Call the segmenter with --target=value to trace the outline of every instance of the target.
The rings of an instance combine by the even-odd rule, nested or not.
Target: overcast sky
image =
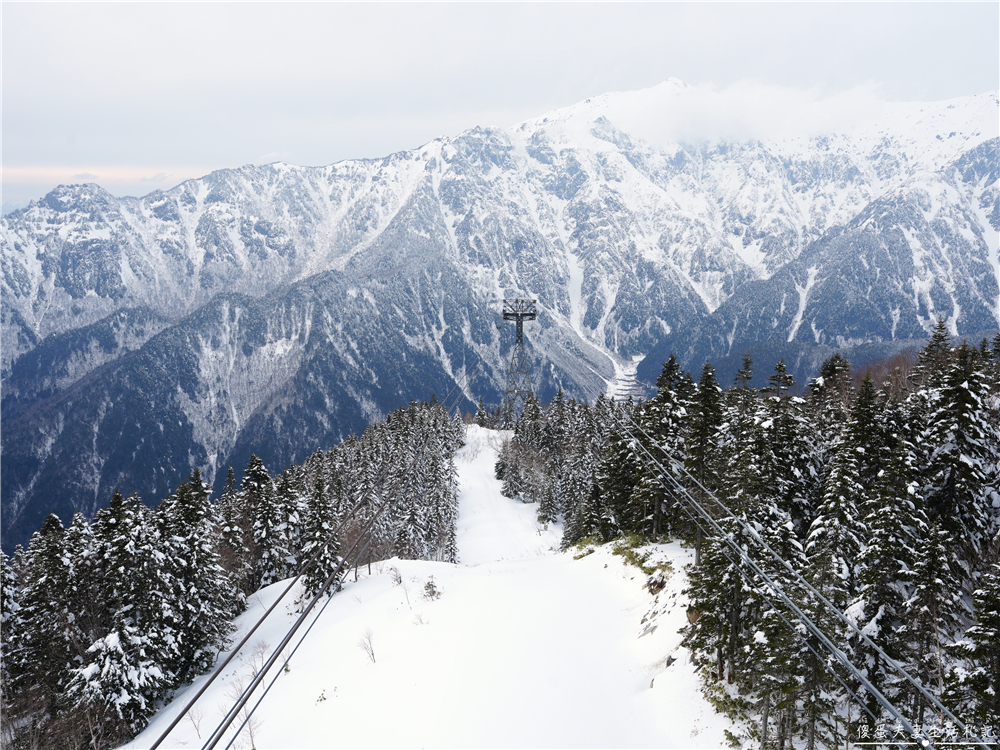
[[[746,102],[756,86],[768,94],[760,100],[845,102],[939,100],[1000,89],[1000,3],[979,3],[483,3],[16,3],[2,3],[2,151],[4,212],[38,198],[60,183],[94,181],[117,195],[142,195],[221,168],[281,160],[300,165],[323,165],[350,158],[382,156],[478,125],[508,126],[607,91],[644,89],[672,77]]]

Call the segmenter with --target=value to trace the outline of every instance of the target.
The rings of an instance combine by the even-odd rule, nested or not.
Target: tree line
[[[769,748],[836,746],[883,721],[890,728],[895,722],[853,676],[843,671],[804,628],[793,633],[794,619],[758,579],[732,562],[726,544],[693,523],[680,498],[665,489],[650,453],[704,506],[714,508],[723,531],[751,552],[756,549],[742,527],[713,504],[711,495],[752,528],[801,576],[962,720],[981,731],[1000,717],[1000,394],[1000,336],[977,346],[952,341],[941,321],[911,366],[877,367],[857,385],[850,363],[835,353],[798,397],[789,395],[794,385],[781,360],[763,388],[752,388],[753,363],[748,354],[731,387],[723,389],[707,363],[696,381],[671,358],[664,364],[654,396],[642,402],[580,404],[559,396],[545,410],[530,399],[495,467],[507,496],[537,503],[540,522],[564,516],[563,547],[635,534],[648,541],[683,540],[695,553],[689,572],[690,623],[682,640],[703,669],[706,693],[719,707],[748,726],[749,737]],[[936,736],[951,731],[950,723],[878,653],[823,607],[785,567],[754,552],[755,559],[909,721]]]
[[[220,652],[231,646],[232,619],[246,609],[248,597],[260,588],[296,575],[307,559],[317,558],[302,577],[302,598],[313,596],[321,587],[387,499],[389,510],[375,521],[357,564],[389,556],[456,561],[457,482],[453,456],[463,441],[464,427],[435,401],[402,407],[355,436],[272,477],[256,454],[251,457],[239,483],[230,467],[223,494],[215,501],[197,469],[154,509],[146,506],[138,496],[116,493],[91,521],[77,512],[67,529],[57,515],[49,515],[24,550],[19,546],[10,558],[2,554],[2,632],[0,656],[4,748],[113,747],[137,735],[180,686],[212,668]]]

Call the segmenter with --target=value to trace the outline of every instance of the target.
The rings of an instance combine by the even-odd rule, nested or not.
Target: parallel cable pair
[[[877,702],[913,736],[918,736],[912,725],[870,681],[849,661],[845,655],[788,596],[785,592],[748,554],[746,550],[735,542],[731,535],[723,530],[712,515],[650,452],[646,445],[634,435],[612,410],[613,417],[619,426],[660,470],[659,481],[667,480],[673,485],[672,492],[687,501],[713,530],[715,538],[724,542],[737,557],[756,574],[795,616],[859,682]],[[769,546],[752,527],[733,513],[710,491],[706,488],[674,457],[645,431],[630,415],[626,414],[626,420],[666,457],[677,474],[686,476],[720,508],[724,516],[734,521],[775,561],[781,564],[792,576],[796,582],[808,590],[832,613],[858,635],[891,666],[961,730],[987,750],[989,746],[984,740],[971,734],[966,726],[906,671],[899,663],[892,659],[842,612],[820,593]]]
[[[333,542],[361,510],[368,505],[375,490],[390,473],[393,462],[386,460],[380,470],[376,480],[351,509],[339,525],[303,564],[296,575],[269,608],[263,614],[207,680],[150,747],[149,750],[156,750],[230,663],[235,658],[257,630],[293,589],[305,573],[317,562],[324,547]],[[294,624],[286,637],[269,660],[267,667],[271,665],[303,621],[305,616],[315,605],[321,595],[328,589],[360,542],[371,529],[374,523],[387,508],[394,495],[390,492],[349,551],[343,557],[340,563]],[[228,712],[223,721],[225,727],[220,723],[204,747],[206,749],[215,747],[224,732],[231,724],[236,714],[246,703],[251,693],[261,682],[255,678],[253,685],[242,693],[237,702],[238,706]],[[443,401],[447,414],[460,403],[464,388],[475,377],[483,363],[481,356],[471,372],[466,371],[461,381],[457,381]],[[405,477],[420,458],[430,439],[429,432],[403,477]],[[450,398],[461,388],[451,407],[446,406]],[[266,674],[266,669],[262,668],[258,675]]]

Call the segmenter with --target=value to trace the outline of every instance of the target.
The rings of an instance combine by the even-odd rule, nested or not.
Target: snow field
[[[670,561],[674,572],[656,599],[643,587],[647,576],[603,546],[581,557],[581,550],[559,553],[560,528],[542,529],[535,520],[536,506],[514,502],[500,495],[493,464],[502,434],[472,426],[458,460],[460,488],[459,564],[392,559],[359,570],[357,582],[352,571],[284,673],[276,667],[277,682],[256,713],[255,748],[424,747],[720,747],[728,723],[705,702],[677,630],[686,623],[682,568],[689,554],[677,545],[658,546],[655,553]],[[200,726],[185,718],[163,747],[200,747],[233,700],[228,696],[240,678],[248,683],[252,662],[265,660],[293,622],[294,606],[281,604],[199,703]],[[206,678],[202,676],[162,711],[130,748],[148,747]],[[243,634],[288,583],[278,583],[259,592],[238,622]],[[360,645],[369,633],[374,662]],[[643,624],[642,619],[654,608],[661,613]],[[430,580],[440,596],[427,596]],[[250,747],[248,736],[232,745]]]

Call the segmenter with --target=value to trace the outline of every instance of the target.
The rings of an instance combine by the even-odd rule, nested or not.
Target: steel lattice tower
[[[503,319],[516,321],[516,338],[508,373],[504,399],[500,416],[500,427],[509,429],[513,427],[514,423],[528,396],[532,392],[530,367],[523,341],[523,322],[537,319],[536,301],[524,299],[504,299]]]

